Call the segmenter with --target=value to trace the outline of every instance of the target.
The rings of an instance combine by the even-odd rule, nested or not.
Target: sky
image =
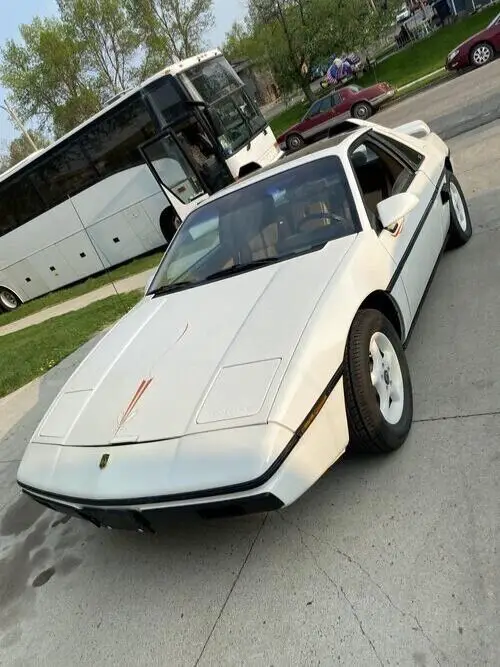
[[[0,15],[2,19],[0,23],[0,45],[3,45],[6,39],[18,37],[18,26],[22,23],[29,23],[36,15],[43,16],[49,16],[55,12],[56,6],[54,0],[0,0]],[[215,20],[215,26],[207,38],[210,47],[220,46],[224,39],[225,35],[230,29],[234,21],[242,19],[246,12],[246,0],[213,0]],[[18,133],[10,121],[5,111],[0,108],[0,153],[5,147]],[[5,92],[0,86],[0,103],[3,103]]]

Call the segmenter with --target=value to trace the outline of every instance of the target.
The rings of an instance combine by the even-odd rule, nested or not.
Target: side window
[[[395,151],[401,155],[416,169],[420,166],[424,158],[424,156],[417,151],[410,147],[390,137],[383,135],[381,138],[382,141],[392,147]],[[374,131],[374,136],[381,136],[376,133]]]
[[[45,211],[45,207],[38,193],[26,172],[22,172],[19,176],[2,183],[0,190],[0,236],[14,230],[19,226],[40,215]]]
[[[135,96],[127,103],[119,106],[90,125],[80,139],[81,144],[85,152],[89,157],[99,177],[103,179],[141,164],[142,160],[138,146],[154,135],[155,131],[153,123],[141,99]]]
[[[351,156],[351,163],[356,176],[369,218],[373,226],[377,227],[377,204],[383,200],[406,190],[414,177],[414,173],[400,161],[376,144],[367,141],[357,146]]]
[[[332,106],[332,97],[328,97],[320,101],[320,104],[319,113],[324,113],[330,110]]]
[[[336,92],[332,94],[332,106],[336,106],[342,103],[343,99],[343,96],[341,92]]]
[[[310,109],[307,115],[307,118],[311,118],[318,114],[320,110],[321,105],[319,101],[315,103],[314,103]]]
[[[89,160],[84,154],[80,145],[76,139],[68,143],[64,143],[60,148],[50,152],[39,164],[34,170],[32,176],[33,182],[38,191],[42,193],[43,198],[48,208],[58,205],[69,197],[78,193],[94,184],[98,179],[97,174]]]

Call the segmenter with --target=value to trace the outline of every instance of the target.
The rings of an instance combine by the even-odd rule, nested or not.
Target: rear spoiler
[[[414,137],[418,139],[422,139],[432,134],[432,130],[430,128],[425,122],[420,120],[416,120],[393,128],[395,132],[399,132]]]

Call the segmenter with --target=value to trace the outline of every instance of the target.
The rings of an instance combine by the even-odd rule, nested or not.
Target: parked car
[[[322,149],[295,153],[214,195],[193,211],[178,230],[142,300],[109,331],[68,380],[30,440],[17,473],[23,492],[50,508],[108,528],[127,528],[143,532],[161,528],[168,513],[191,512],[207,517],[273,511],[296,501],[352,446],[365,453],[388,454],[402,447],[411,428],[413,408],[410,372],[404,350],[444,246],[463,246],[473,233],[466,201],[453,171],[448,146],[420,120],[394,130],[352,119],[350,129],[324,142]]]
[[[339,90],[335,91],[313,103],[301,121],[290,128],[277,139],[283,150],[297,150],[307,143],[315,141],[328,135],[331,128],[339,122],[350,116],[364,120],[368,118],[386,102],[393,97],[395,90],[387,83],[381,83],[365,88],[355,85],[349,85]]]
[[[484,65],[493,60],[500,50],[500,12],[488,25],[485,29],[475,34],[454,49],[447,57],[445,65],[448,70],[453,71],[457,71],[472,67],[479,67]]]

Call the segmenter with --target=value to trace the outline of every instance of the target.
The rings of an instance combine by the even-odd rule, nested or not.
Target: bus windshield
[[[208,107],[208,113],[224,155],[228,157],[237,151],[255,135],[267,125],[257,106],[249,97],[235,71],[223,57],[219,57],[198,65],[185,71],[184,75]]]

